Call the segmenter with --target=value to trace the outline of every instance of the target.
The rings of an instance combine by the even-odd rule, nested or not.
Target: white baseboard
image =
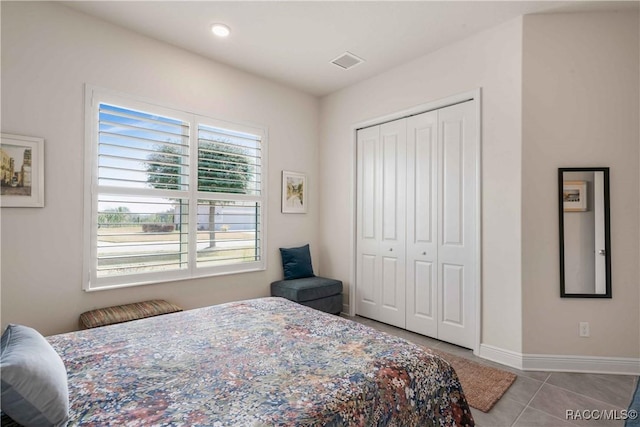
[[[554,355],[532,354],[523,354],[523,369],[534,371],[553,371],[587,373],[617,374],[630,375],[640,375],[640,358],[600,357],[596,356]]]
[[[350,307],[349,304],[343,304],[342,314],[349,316],[350,311]]]
[[[522,361],[522,354],[520,353],[485,344],[481,344],[478,356],[485,359],[489,360],[508,366],[521,370],[523,370]]]
[[[481,344],[478,356],[495,362],[521,370],[528,371],[566,372],[635,375],[640,375],[640,358],[603,357],[595,356],[560,355],[534,354],[523,354],[485,344]]]

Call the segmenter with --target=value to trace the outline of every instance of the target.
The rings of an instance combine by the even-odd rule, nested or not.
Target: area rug
[[[517,378],[517,375],[500,369],[489,367],[455,355],[433,349],[428,349],[444,359],[451,364],[458,376],[469,405],[483,412],[487,412],[495,405]]]

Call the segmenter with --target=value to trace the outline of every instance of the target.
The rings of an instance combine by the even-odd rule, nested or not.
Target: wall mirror
[[[609,194],[609,167],[595,167],[591,168],[558,168],[559,196],[560,280],[562,297],[611,298],[611,262],[610,239]]]

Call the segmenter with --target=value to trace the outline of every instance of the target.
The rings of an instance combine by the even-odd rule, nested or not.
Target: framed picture
[[[286,171],[282,171],[282,213],[307,213],[307,199],[306,176],[301,173]]]
[[[0,144],[1,165],[0,184],[0,207],[44,207],[44,139],[2,133]]]
[[[587,185],[586,181],[563,181],[563,206],[565,212],[579,212],[587,210]]]

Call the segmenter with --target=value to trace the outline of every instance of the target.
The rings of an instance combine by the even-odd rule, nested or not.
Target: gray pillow
[[[65,426],[68,420],[69,403],[67,381],[67,373],[61,358],[43,336],[34,329],[24,326],[11,324],[6,329],[2,336],[0,343],[1,397],[2,411],[15,421],[25,426]]]

